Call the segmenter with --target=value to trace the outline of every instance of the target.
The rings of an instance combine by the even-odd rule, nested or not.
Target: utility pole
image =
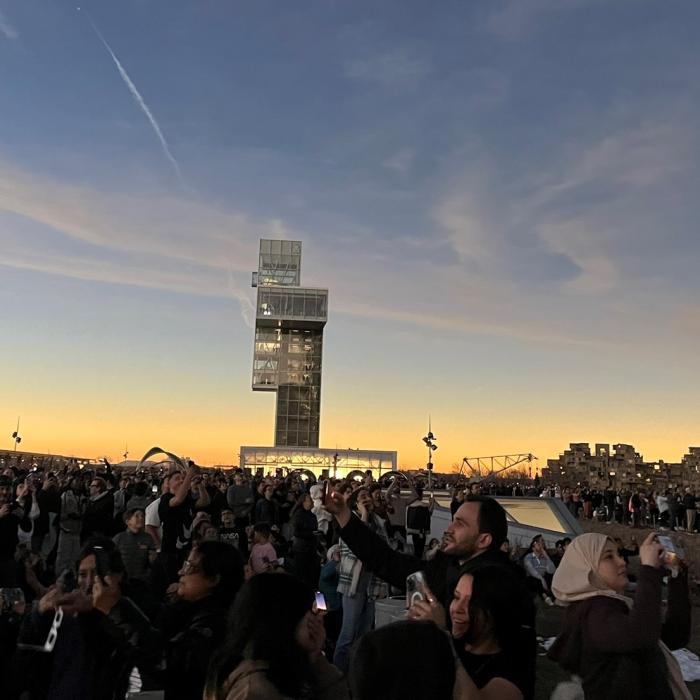
[[[431,418],[429,415],[429,429],[428,434],[424,437],[422,439],[425,444],[428,451],[428,459],[426,467],[428,471],[428,489],[431,490],[432,486],[432,472],[433,468],[432,457],[433,452],[438,449],[436,442],[436,438],[432,432],[431,425]]]
[[[17,447],[17,445],[21,442],[22,438],[19,434],[20,421],[20,417],[18,415],[16,430],[12,433],[12,437],[14,440],[14,446],[13,451],[16,451]]]

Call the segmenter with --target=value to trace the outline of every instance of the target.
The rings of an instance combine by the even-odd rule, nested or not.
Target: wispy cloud
[[[0,12],[0,36],[1,36],[7,39],[14,40],[18,38],[19,34],[17,30],[3,14],[4,13]]]
[[[386,52],[366,56],[349,61],[345,68],[347,76],[353,80],[376,84],[388,89],[400,90],[416,87],[432,70],[430,63],[426,60],[413,55],[405,49],[394,49]]]
[[[403,148],[387,158],[382,162],[382,166],[403,176],[407,176],[412,169],[416,154],[414,150],[409,148]]]
[[[574,9],[601,0],[499,0],[493,3],[496,7],[488,16],[483,26],[489,32],[501,38],[512,39],[531,34],[543,17],[549,14]]]
[[[95,24],[85,12],[89,23],[109,54],[118,70],[119,74],[138,105],[146,116],[154,131],[159,141],[164,154],[173,167],[181,184],[186,187],[180,166],[172,153],[169,145],[154,115],[114,52]]]

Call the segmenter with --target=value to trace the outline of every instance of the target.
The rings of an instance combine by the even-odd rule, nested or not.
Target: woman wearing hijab
[[[564,629],[549,652],[549,657],[559,663],[564,669],[581,677],[586,700],[610,700],[628,697],[638,700],[684,700],[692,698],[683,680],[680,669],[669,648],[679,648],[687,643],[690,632],[690,607],[686,573],[682,570],[676,578],[669,577],[667,614],[664,621],[662,613],[662,548],[655,534],[649,535],[640,548],[640,568],[634,600],[624,595],[627,582],[626,565],[614,542],[604,534],[588,533],[575,538],[567,549],[553,579],[552,589],[558,600],[570,605]]]

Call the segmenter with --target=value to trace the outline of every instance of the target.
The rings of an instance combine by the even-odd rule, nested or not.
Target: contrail
[[[172,153],[165,137],[153,114],[140,93],[110,46],[86,11],[83,11],[89,23],[100,40],[110,55],[118,70],[120,75],[133,97],[148,119],[160,142],[163,152],[174,168],[181,184],[186,187],[180,166]],[[80,6],[76,10],[81,11]]]

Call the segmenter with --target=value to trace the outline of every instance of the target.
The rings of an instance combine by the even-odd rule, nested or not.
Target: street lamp
[[[439,448],[436,443],[436,438],[431,430],[430,419],[429,421],[429,429],[428,434],[424,437],[422,439],[425,444],[428,451],[428,459],[426,467],[428,471],[428,489],[431,490],[433,464],[432,461],[432,453]]]
[[[21,443],[22,438],[19,434],[20,418],[18,417],[17,425],[16,430],[12,433],[12,437],[14,441],[14,446],[13,451],[16,451],[17,447],[18,444]]]

